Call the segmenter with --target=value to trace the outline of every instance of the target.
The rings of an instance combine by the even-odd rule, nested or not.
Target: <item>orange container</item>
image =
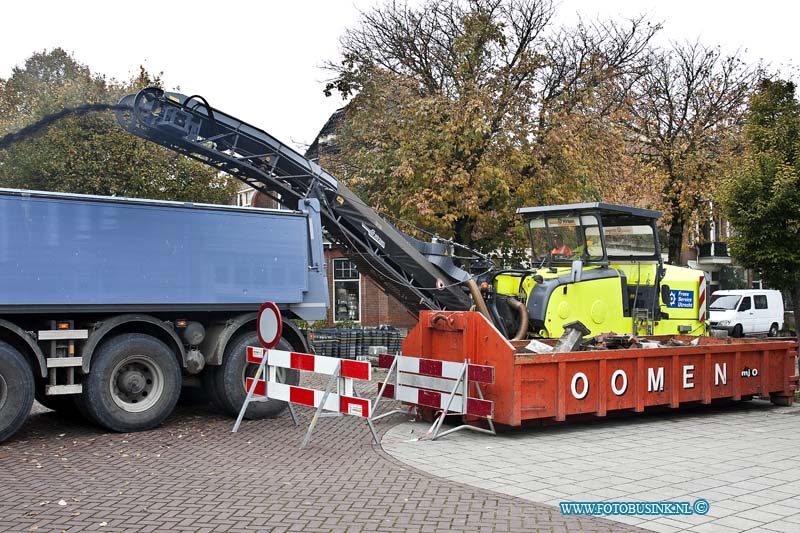
[[[599,350],[540,355],[520,352],[526,341],[512,342],[506,339],[478,312],[422,311],[418,324],[403,342],[403,355],[458,362],[469,359],[471,363],[494,366],[496,383],[482,387],[485,397],[494,402],[494,421],[501,424],[517,426],[527,420],[542,419],[565,420],[569,415],[593,414],[599,416],[618,410],[642,411],[649,406],[669,406],[677,408],[690,402],[709,404],[712,400],[724,398],[738,400],[756,394],[783,405],[791,404],[798,377],[794,376],[797,342],[784,340],[699,338],[699,345],[644,349]],[[676,337],[692,341],[695,337]]]

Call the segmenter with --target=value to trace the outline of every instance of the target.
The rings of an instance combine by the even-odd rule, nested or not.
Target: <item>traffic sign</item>
[[[267,349],[271,349],[278,345],[282,332],[282,321],[280,312],[276,304],[272,302],[266,302],[261,305],[258,313],[257,322],[257,332],[260,344]]]

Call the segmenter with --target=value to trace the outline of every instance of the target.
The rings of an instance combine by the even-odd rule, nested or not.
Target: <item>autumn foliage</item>
[[[34,136],[0,151],[0,186],[27,189],[228,204],[235,192],[234,181],[206,166],[124,132],[109,111],[83,116],[65,118]],[[20,129],[51,113],[86,103],[116,103],[122,95],[136,91],[146,86],[160,84],[160,79],[141,69],[137,77],[126,82],[118,82],[93,73],[64,50],[56,48],[52,51],[32,54],[23,67],[15,68],[8,79],[0,79],[0,136]]]
[[[386,3],[363,14],[361,22],[341,38],[342,60],[329,65],[335,74],[326,91],[352,97],[340,136],[341,153],[322,164],[332,166],[375,207],[397,217],[484,250],[506,252],[519,248],[525,241],[513,213],[521,206],[588,201],[605,201],[664,210],[670,260],[677,261],[687,229],[705,213],[700,209],[712,194],[708,183],[714,180],[738,130],[749,87],[757,69],[699,44],[677,44],[666,50],[653,47],[652,38],[661,28],[641,17],[623,21],[582,21],[573,27],[558,27],[554,22],[555,6],[548,0],[428,0],[420,4]]]

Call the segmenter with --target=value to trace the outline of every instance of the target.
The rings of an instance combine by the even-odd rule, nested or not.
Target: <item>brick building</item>
[[[374,326],[387,324],[400,328],[410,328],[417,324],[416,316],[412,314],[392,296],[385,293],[370,277],[360,275],[355,265],[344,256],[341,250],[333,246],[326,246],[325,255],[331,303],[328,312],[328,324],[333,325],[339,322],[353,321],[365,326]]]

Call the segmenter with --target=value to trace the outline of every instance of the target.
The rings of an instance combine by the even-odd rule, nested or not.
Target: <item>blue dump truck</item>
[[[135,431],[155,427],[174,409],[183,385],[196,381],[221,410],[235,415],[243,401],[247,345],[258,345],[255,329],[256,310],[263,301],[276,301],[286,317],[311,321],[325,318],[328,298],[318,200],[312,198],[299,203],[297,210],[262,209],[0,189],[0,442],[20,428],[35,399],[56,411],[74,412],[114,431]],[[288,320],[281,343],[285,350],[308,351],[304,335]],[[249,417],[277,415],[284,403],[253,403]],[[296,384],[298,375],[287,375],[283,378]]]

